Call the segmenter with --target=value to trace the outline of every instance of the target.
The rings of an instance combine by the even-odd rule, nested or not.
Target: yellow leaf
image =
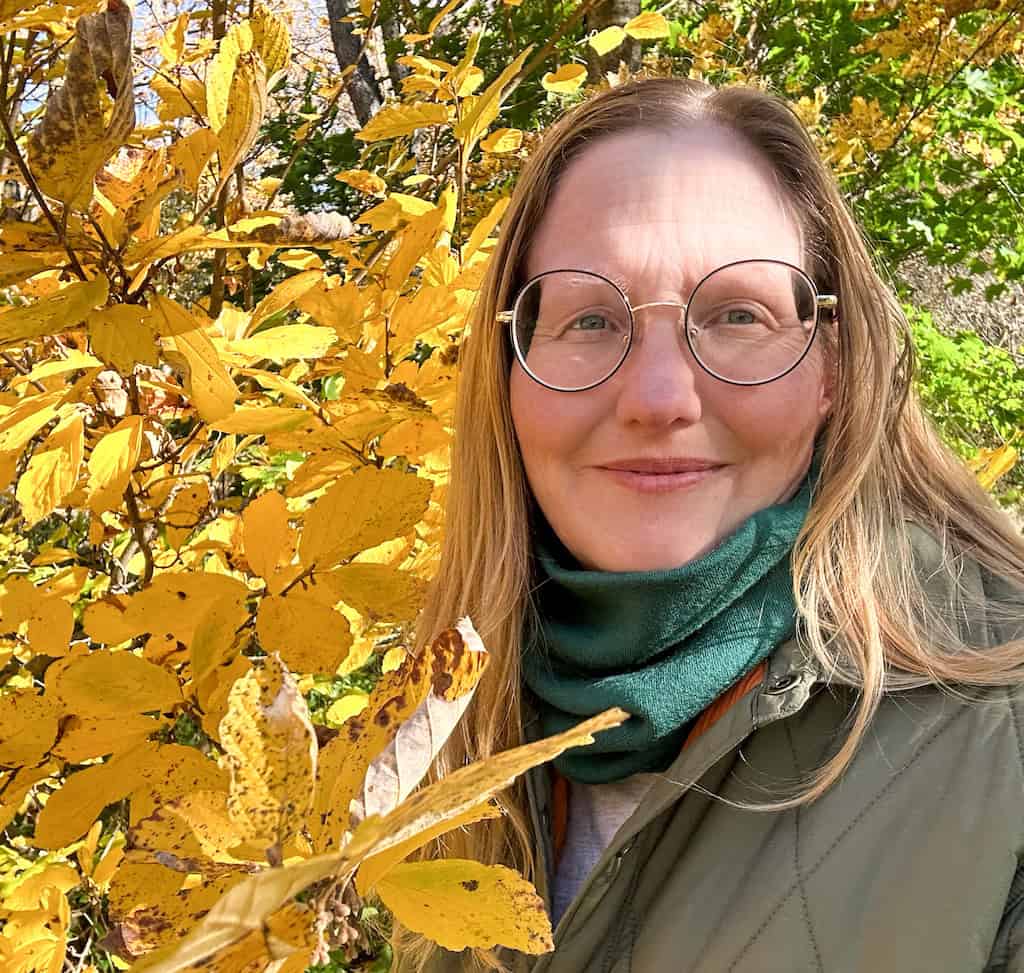
[[[404,683],[410,702],[422,697],[415,710],[400,718],[394,699],[382,702],[376,695],[371,704],[375,711],[370,715],[375,729],[362,735],[373,747],[379,742],[378,729],[385,720],[402,720],[387,745],[378,751],[366,769],[360,786],[350,803],[352,820],[358,822],[369,816],[387,814],[402,802],[418,785],[468,707],[488,660],[486,651],[468,618],[462,618],[454,629],[445,630],[432,643],[425,658],[409,658],[396,670],[395,681]],[[345,807],[347,769],[333,791]],[[425,694],[417,685],[426,670],[429,674]],[[366,751],[355,741],[354,749],[362,756]],[[357,768],[361,761],[353,758],[350,762]]]
[[[166,345],[165,352],[178,355],[176,362],[180,364],[184,373],[185,386],[194,407],[202,419],[212,423],[224,418],[233,412],[238,391],[231,377],[220,361],[215,347],[208,336],[198,327],[192,331],[163,339]]]
[[[432,489],[431,481],[394,470],[364,468],[349,476],[343,477],[306,511],[300,546],[300,558],[304,566],[325,570],[356,553],[403,533],[418,522],[426,509]]]
[[[344,658],[353,641],[347,617],[327,606],[312,594],[296,589],[283,596],[268,595],[262,599],[257,615],[256,630],[261,646],[268,652],[278,652],[289,669],[302,673],[334,673]]]
[[[89,634],[100,641],[109,641],[105,635],[120,636],[130,630],[130,636],[146,633],[171,633],[186,646],[190,645],[197,629],[207,612],[212,610],[239,625],[249,616],[245,603],[250,593],[245,584],[231,577],[207,573],[181,572],[158,574],[149,586],[129,598],[112,631],[103,631],[102,624],[110,625],[114,618],[93,617],[88,608],[83,621]]]
[[[38,274],[52,270],[55,257],[51,256],[41,256],[37,253],[28,253],[6,252],[4,256],[3,265],[0,269],[0,287],[5,287],[22,282]]]
[[[399,247],[390,259],[385,275],[385,287],[390,290],[399,291],[418,262],[434,245],[439,235],[443,230],[443,220],[445,216],[445,207],[440,205],[423,215],[413,218],[402,232]]]
[[[309,270],[292,275],[275,286],[273,290],[262,299],[253,312],[246,333],[251,335],[265,319],[289,307],[322,281],[324,276],[322,270]]]
[[[49,751],[57,736],[60,711],[51,699],[27,690],[0,696],[0,765],[15,767],[38,764]]]
[[[15,496],[22,508],[22,512],[28,524],[32,525],[50,514],[61,504],[77,483],[84,442],[84,424],[80,414],[76,411],[62,421],[46,441],[41,449],[34,453],[25,471],[18,481]]]
[[[159,294],[150,294],[149,299],[149,305],[146,320],[153,331],[157,334],[164,337],[175,337],[189,333],[200,328],[200,322],[181,305],[172,299]],[[154,256],[147,259],[156,259]]]
[[[331,875],[346,880],[365,859],[399,844],[483,802],[507,786],[522,773],[559,755],[566,749],[591,743],[595,732],[619,725],[630,716],[624,710],[612,709],[560,734],[505,752],[487,760],[457,769],[441,781],[418,791],[386,817],[365,820],[341,851],[249,876],[218,900],[194,930],[157,962],[147,967],[146,973],[174,973],[190,963],[199,963],[255,931],[262,930],[264,919],[309,886]]]
[[[254,359],[268,359],[278,363],[293,359],[319,358],[324,356],[332,344],[337,341],[337,334],[333,329],[309,324],[290,324],[267,329],[247,338],[229,342],[226,348],[232,352],[248,356]]]
[[[232,176],[235,168],[242,160],[255,142],[267,107],[266,77],[255,54],[243,51],[238,57],[228,95],[225,118],[220,128],[214,127],[217,132],[219,148],[220,175],[216,189],[222,188]],[[209,79],[207,90],[209,96]]]
[[[281,265],[300,270],[318,269],[323,270],[324,266],[322,259],[315,252],[298,249],[279,251],[277,259]]]
[[[184,187],[187,191],[196,192],[201,175],[218,145],[217,137],[210,129],[201,128],[177,140],[171,150],[170,162],[184,173]]]
[[[542,87],[549,92],[562,93],[572,93],[578,90],[585,80],[587,71],[584,66],[577,64],[568,64],[560,67],[555,71],[545,74],[542,79]]]
[[[110,3],[104,12],[80,17],[75,26],[75,39],[64,70],[62,86],[48,96],[44,116],[29,142],[28,161],[37,183],[44,193],[72,207],[83,207],[91,198],[95,174],[131,134],[135,125],[131,35],[132,11],[126,3]]]
[[[143,416],[131,415],[124,418],[95,445],[88,462],[89,474],[88,492],[90,509],[97,514],[120,506],[131,473],[138,461],[142,444]]]
[[[387,673],[398,670],[406,660],[408,653],[402,648],[397,646],[388,650],[385,654],[381,665],[382,673]]]
[[[667,20],[662,14],[655,12],[645,12],[633,18],[625,25],[624,30],[627,35],[639,40],[656,39],[670,36],[670,31]]]
[[[444,104],[428,103],[415,103],[383,108],[354,136],[358,139],[368,143],[410,134],[419,129],[440,124],[446,124],[448,120],[448,109]]]
[[[61,703],[68,712],[95,717],[168,710],[182,701],[177,678],[167,670],[125,651],[95,650],[83,656],[73,657],[51,665],[45,674],[47,694]]]
[[[341,172],[335,178],[362,192],[372,195],[383,195],[387,189],[387,183],[380,177],[373,173],[363,169],[354,169]]]
[[[428,34],[433,34],[436,30],[442,19],[460,5],[465,0],[449,0],[432,18],[428,26]]]
[[[187,11],[178,15],[174,22],[161,39],[158,46],[160,52],[166,63],[172,66],[177,65],[185,48],[186,36],[189,18],[189,14]]]
[[[375,887],[378,880],[394,866],[435,838],[457,828],[468,826],[479,821],[500,817],[502,813],[499,807],[490,801],[485,801],[480,804],[467,810],[456,816],[423,831],[404,842],[378,854],[368,857],[360,867],[356,875],[356,889],[365,897],[369,891]]]
[[[508,128],[498,128],[480,142],[480,146],[483,151],[490,153],[504,153],[518,150],[522,143],[523,134],[521,130]]]
[[[73,764],[127,750],[146,739],[151,734],[163,727],[163,723],[150,717],[132,713],[120,713],[115,716],[70,716],[63,725],[60,738],[53,750],[54,756]]]
[[[441,860],[398,864],[377,882],[376,891],[390,912],[405,926],[430,938],[449,950],[460,951],[468,947],[486,949],[500,944],[532,955],[553,950],[550,922],[543,902],[532,885],[513,870],[501,865],[487,866],[475,861],[459,860]]]
[[[182,117],[199,121],[205,118],[207,110],[205,87],[197,78],[184,77],[172,81],[159,75],[155,75],[150,79],[149,86],[161,99],[157,107],[157,116],[161,121],[168,122]],[[212,137],[216,138],[209,129],[202,129]]]
[[[356,223],[366,223],[376,232],[398,229],[404,223],[408,222],[413,217],[419,216],[432,210],[434,206],[427,200],[396,192],[390,194],[386,200],[366,211],[356,218]]]
[[[409,621],[414,619],[422,607],[425,594],[425,583],[417,577],[384,564],[350,563],[328,573],[316,575],[317,586],[323,585],[330,591],[335,601],[343,601],[363,616],[374,620]]]
[[[123,374],[130,374],[136,362],[153,366],[158,365],[158,352],[153,331],[148,322],[148,312],[140,305],[118,304],[90,312],[87,318],[90,336],[90,347],[94,354]]]
[[[974,460],[969,464],[984,489],[991,491],[997,481],[1015,467],[1019,458],[1018,450],[1010,444],[1006,444],[994,450],[982,449]]]
[[[10,775],[4,775],[4,786],[0,799],[0,827],[6,828],[20,811],[25,798],[35,785],[55,775],[61,767],[54,761],[50,760],[35,767],[26,766]]]
[[[368,694],[356,691],[348,693],[333,702],[325,714],[328,725],[334,727],[339,727],[348,720],[362,712],[366,708],[369,698]]]
[[[211,423],[211,428],[218,431],[244,435],[260,435],[273,432],[287,432],[297,428],[310,419],[310,415],[306,410],[287,407],[267,406],[265,407],[241,407],[225,418]]]
[[[51,862],[40,867],[40,863],[35,864],[39,871],[31,870],[19,879],[9,884],[5,883],[3,908],[12,911],[30,910],[38,908],[46,890],[52,888],[64,893],[77,886],[81,880],[79,874],[71,865],[59,862]]]
[[[45,584],[37,586],[24,577],[9,576],[5,582],[6,594],[0,597],[0,615],[6,623],[15,627],[26,624],[29,643],[34,653],[58,657],[67,654],[74,625],[74,614],[70,604]]]
[[[619,25],[612,25],[591,36],[588,40],[589,45],[595,50],[597,54],[603,56],[621,45],[627,35]]]
[[[278,657],[271,654],[265,661],[263,667],[238,680],[230,691],[227,712],[220,725],[220,740],[225,752],[224,761],[232,776],[227,808],[231,819],[243,839],[280,847],[302,828],[312,803],[317,751],[316,738],[303,697],[298,691],[294,678]]]
[[[57,415],[57,401],[60,397],[60,391],[28,398],[20,405],[13,408],[7,415],[0,417],[0,453],[20,453],[29,440],[34,436]]]
[[[231,92],[241,54],[251,52],[253,45],[253,34],[249,22],[242,22],[231,26],[219,43],[217,52],[207,66],[206,85],[207,118],[213,132],[219,134],[224,127],[230,114],[231,108],[230,104]]]
[[[29,305],[5,309],[0,315],[0,347],[58,333],[78,326],[91,310],[105,303],[108,296],[108,279],[101,275],[90,281],[70,284],[51,296],[42,298]]]
[[[530,45],[516,57],[482,95],[473,98],[472,103],[460,122],[455,126],[454,133],[455,138],[462,143],[464,164],[468,163],[468,158],[476,144],[496,118],[500,111],[502,98],[507,87],[518,74],[535,45]]]
[[[491,235],[507,209],[511,198],[506,196],[497,200],[486,215],[475,225],[468,242],[463,249],[462,256],[464,264],[475,254]]]
[[[284,21],[263,4],[258,4],[250,21],[253,40],[253,49],[259,53],[266,69],[268,89],[272,88],[280,77],[287,69],[291,60],[291,43],[288,28]]]
[[[222,858],[242,843],[243,839],[230,815],[228,805],[229,795],[216,791],[196,791],[182,796],[164,805],[161,811],[177,816],[190,830],[203,854],[211,858]]]
[[[126,952],[133,957],[174,942],[184,936],[219,898],[242,879],[242,873],[232,872],[209,878],[199,885],[192,886],[186,882],[187,876],[156,863],[128,862],[122,865],[112,880],[108,894],[110,914]]]
[[[246,559],[252,571],[262,577],[269,587],[279,565],[289,563],[295,551],[296,541],[295,531],[288,525],[289,515],[284,497],[276,492],[267,492],[249,503],[243,511],[243,546]]]
[[[13,389],[19,388],[23,385],[65,372],[102,366],[102,362],[88,354],[73,349],[66,352],[67,357],[57,360],[45,361],[33,367],[27,374],[19,375],[11,380],[9,387]]]
[[[34,844],[39,847],[53,849],[65,847],[85,833],[106,806],[127,796],[145,786],[158,788],[165,801],[199,789],[227,790],[226,774],[196,748],[178,745],[146,742],[116,755],[105,763],[87,767],[68,776],[60,788],[51,795],[37,817]]]
[[[107,891],[111,880],[125,856],[124,849],[124,835],[119,833],[116,840],[110,844],[93,871],[91,877],[92,883],[102,892]]]

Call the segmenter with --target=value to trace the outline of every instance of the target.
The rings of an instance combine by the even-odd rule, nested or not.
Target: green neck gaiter
[[[670,570],[615,572],[583,569],[541,515],[534,536],[540,630],[525,646],[522,660],[524,681],[535,698],[545,738],[616,705],[633,715],[626,723],[597,735],[592,745],[570,749],[554,761],[564,777],[587,784],[616,781],[638,772],[665,771],[681,750],[690,723],[722,693],[796,633],[790,555],[806,515],[821,463],[817,451],[809,472],[792,500],[755,512],[713,550],[694,561]]]

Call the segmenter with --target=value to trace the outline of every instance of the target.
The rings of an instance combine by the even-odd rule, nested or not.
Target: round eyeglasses
[[[821,309],[835,313],[837,296],[819,294],[813,280],[800,268],[779,260],[752,259],[733,262],[715,269],[696,284],[686,304],[663,301],[633,306],[619,286],[596,272],[561,269],[544,272],[529,280],[520,291],[511,310],[499,312],[496,320],[510,325],[510,337],[519,364],[538,383],[556,391],[583,391],[601,384],[617,371],[630,351],[635,333],[635,312],[648,307],[673,307],[682,312],[679,317],[689,349],[700,366],[712,376],[730,384],[749,386],[771,383],[796,368],[808,352],[816,336]]]

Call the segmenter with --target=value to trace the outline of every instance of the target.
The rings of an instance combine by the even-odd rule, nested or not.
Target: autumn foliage
[[[277,202],[290,162],[317,130],[315,117],[294,131],[295,155],[271,178],[261,141],[277,87],[294,69],[290,24],[281,9],[182,11],[160,35],[142,69],[132,47],[137,18],[121,0],[0,1],[0,119],[4,133],[4,179],[19,192],[0,220],[0,587],[0,822],[9,838],[0,858],[0,965],[13,973],[58,973],[69,958],[80,969],[300,971],[339,955],[366,958],[374,903],[449,949],[500,944],[535,954],[551,948],[551,926],[533,887],[511,870],[468,861],[407,861],[430,838],[499,813],[491,797],[519,774],[623,718],[617,711],[417,790],[431,760],[466,708],[488,659],[470,619],[454,619],[418,657],[406,653],[426,587],[437,571],[459,348],[517,169],[537,134],[503,123],[503,103],[529,77],[554,101],[579,95],[587,72],[579,63],[549,64],[556,40],[524,46],[488,75],[478,64],[483,32],[470,31],[457,61],[407,53],[402,91],[357,132],[361,162],[334,175],[366,202],[358,213],[296,212]],[[903,139],[927,141],[936,121],[928,106],[892,113],[864,97],[830,119],[820,92],[793,98],[837,170],[850,169]],[[682,34],[659,13],[647,11],[586,41],[600,55],[630,40],[670,45],[689,59],[690,71],[755,80],[729,53],[737,25],[714,13]],[[910,21],[871,43],[917,64]],[[990,484],[1014,465],[1008,446],[979,456],[975,466]],[[318,92],[326,118],[352,80],[351,67]],[[456,0],[405,42],[430,42]],[[365,0],[352,20],[368,33],[380,12]],[[951,31],[930,64],[962,54]]]

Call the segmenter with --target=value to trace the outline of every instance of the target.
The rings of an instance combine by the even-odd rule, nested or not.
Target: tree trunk
[[[360,126],[365,126],[383,105],[383,99],[379,84],[372,67],[364,54],[359,61],[347,90]],[[343,69],[356,62],[362,43],[362,37],[352,34],[352,24],[341,20],[349,15],[348,0],[326,0],[333,47],[339,67]]]
[[[631,73],[639,70],[641,63],[641,47],[640,42],[628,36],[620,46],[604,55],[600,55],[589,45],[585,46],[588,68],[588,83],[595,83],[603,79],[608,72],[617,73],[620,60],[626,63]],[[599,31],[613,25],[624,26],[628,21],[640,14],[640,0],[608,0],[588,13],[585,18],[586,32]]]

